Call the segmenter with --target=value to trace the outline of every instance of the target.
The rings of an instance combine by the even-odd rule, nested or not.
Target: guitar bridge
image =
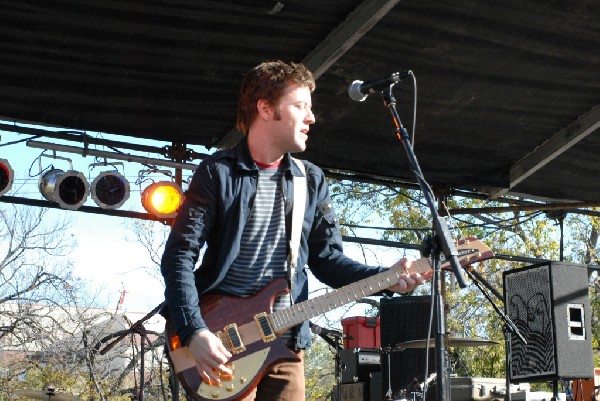
[[[254,318],[257,324],[264,342],[270,342],[276,339],[276,336],[271,324],[271,322],[265,312],[257,314]]]
[[[233,323],[224,327],[223,331],[218,333],[218,336],[227,349],[229,349],[232,353],[237,354],[245,351],[246,348],[241,339],[238,329],[237,324]]]

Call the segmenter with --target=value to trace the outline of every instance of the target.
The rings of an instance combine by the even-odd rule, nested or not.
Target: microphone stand
[[[446,353],[444,341],[446,332],[445,328],[444,309],[442,294],[442,286],[441,257],[449,261],[458,285],[462,288],[466,287],[465,280],[460,269],[460,265],[457,257],[458,253],[445,220],[441,218],[437,210],[432,190],[425,180],[410,141],[406,130],[403,126],[396,108],[396,101],[392,94],[393,84],[381,92],[385,107],[389,109],[396,127],[395,133],[402,143],[408,157],[410,167],[418,182],[432,217],[433,239],[430,243],[432,264],[434,268],[433,285],[437,330],[435,334],[436,371],[439,384],[437,394],[437,401],[446,401],[448,379],[446,369]]]
[[[137,398],[138,401],[144,401],[145,373],[145,343],[148,341],[147,332],[144,326],[144,322],[160,311],[164,307],[164,301],[143,317],[131,325],[129,329],[123,331],[123,333],[116,338],[110,343],[98,352],[103,355],[109,351],[122,340],[122,339],[131,334],[139,334],[141,338],[140,341],[140,351],[141,355],[140,366],[140,378],[141,382]]]
[[[336,385],[336,401],[342,401],[342,390],[341,386],[342,382],[342,369],[343,369],[341,356],[341,352],[343,349],[343,344],[342,342],[344,338],[352,339],[353,338],[334,330],[326,329],[311,322],[309,322],[312,332],[320,336],[329,346],[335,350],[335,365],[334,370]]]

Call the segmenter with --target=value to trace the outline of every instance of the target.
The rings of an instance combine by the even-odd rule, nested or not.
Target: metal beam
[[[556,158],[568,150],[589,135],[597,131],[600,127],[600,105],[597,105],[588,112],[581,116],[567,127],[556,134],[516,163],[510,168],[509,181],[510,179],[509,188],[503,188],[491,194],[492,199],[493,198],[503,195],[522,182]]]
[[[457,208],[449,209],[450,215],[461,215],[465,214],[472,215],[480,214],[503,213],[518,211],[526,212],[527,211],[546,211],[567,210],[569,211],[577,209],[594,207],[596,208],[600,207],[600,202],[577,202],[575,203],[534,203],[527,205],[505,206],[498,207],[464,208]],[[590,210],[590,213],[597,214],[596,212]]]
[[[399,0],[365,0],[358,7],[321,42],[303,59],[303,64],[312,71],[316,80],[326,71],[348,50],[378,22],[396,5],[401,1]]]

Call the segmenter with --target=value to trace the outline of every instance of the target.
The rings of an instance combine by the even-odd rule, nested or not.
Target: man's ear
[[[264,99],[260,99],[257,103],[257,109],[259,117],[265,119],[263,120],[268,120],[272,118],[272,108],[270,104]]]

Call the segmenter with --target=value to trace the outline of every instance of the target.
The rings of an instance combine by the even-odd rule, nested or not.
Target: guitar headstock
[[[485,260],[494,258],[495,256],[494,252],[485,244],[480,240],[474,237],[467,237],[456,242],[456,246],[458,254],[457,258],[461,266],[467,266],[471,264]],[[431,277],[432,267],[430,258],[422,258],[415,261],[415,263],[406,270],[406,273],[418,273],[425,277]],[[445,256],[443,254],[440,256],[441,260],[442,268],[446,270],[451,270],[450,262],[445,260]],[[398,263],[391,268],[397,268],[403,271],[402,267]]]
[[[456,246],[458,254],[457,258],[461,266],[467,266],[471,264],[485,260],[494,258],[495,256],[494,252],[484,243],[480,240],[474,237],[467,237],[456,242]],[[442,269],[451,269],[450,262],[445,260],[444,254],[441,254]]]

